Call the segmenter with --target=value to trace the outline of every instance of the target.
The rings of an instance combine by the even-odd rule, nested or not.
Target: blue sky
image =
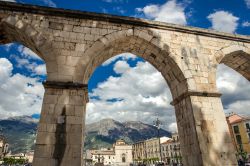
[[[126,52],[125,54],[114,57],[98,67],[92,76],[89,83],[89,94],[91,99],[87,109],[87,122],[93,122],[105,118],[114,118],[121,121],[132,120],[138,120],[148,123],[152,123],[157,116],[160,116],[165,128],[174,132],[176,125],[174,111],[173,107],[169,105],[172,99],[169,90],[165,81],[157,70],[144,60]],[[72,1],[60,0],[16,0],[15,2],[20,3],[86,11],[126,16],[136,17],[153,20],[177,24],[198,27],[231,33],[235,33],[245,35],[250,35],[250,0],[205,0],[201,1],[195,0],[135,0],[76,0]],[[46,80],[46,68],[43,61],[31,51],[27,48],[17,43],[13,43],[0,46],[0,117],[5,118],[13,116],[39,114],[41,107],[44,89],[41,82]],[[222,98],[224,108],[226,113],[233,111],[242,114],[248,115],[248,108],[250,108],[250,95],[246,92],[250,92],[250,86],[248,81],[234,71],[223,65],[220,65],[217,78],[218,89],[224,94]],[[115,93],[113,89],[117,89],[120,93]]]

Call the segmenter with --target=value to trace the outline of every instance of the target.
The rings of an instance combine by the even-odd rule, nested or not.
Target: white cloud
[[[5,58],[0,58],[0,83],[1,81],[0,88],[0,116],[1,118],[5,118],[13,116],[30,115],[36,113],[40,113],[41,108],[44,89],[41,83],[35,78],[26,77],[26,76],[16,73],[18,74],[13,74],[13,66],[10,61]]]
[[[245,2],[248,8],[250,8],[250,0],[245,0]]]
[[[113,10],[119,12],[120,14],[124,14],[126,12],[123,8],[118,6],[119,7],[114,7]]]
[[[213,29],[224,32],[230,33],[234,33],[237,28],[238,24],[238,22],[239,18],[230,13],[226,11],[216,11],[208,16],[207,18],[211,21],[212,25],[212,29]]]
[[[6,80],[11,74],[12,69],[13,71],[13,67],[12,65],[8,60],[4,58],[0,58],[0,68],[1,66],[0,75],[0,79],[1,77],[0,82],[1,84],[0,85],[2,84],[4,80]]]
[[[231,103],[226,107],[228,108],[225,108],[225,113],[228,114],[233,112],[244,116],[245,115],[250,115],[249,111],[250,105],[250,101],[248,100],[242,100],[238,101]]]
[[[21,45],[20,44],[17,48],[17,50],[19,53],[18,55],[12,54],[11,53],[10,58],[14,59],[16,62],[16,67],[19,68],[24,68],[28,70],[31,74],[32,76],[37,75],[46,75],[46,66],[41,58],[31,50],[28,48]],[[10,50],[8,49],[13,45],[9,45],[5,46],[6,51]]]
[[[138,62],[135,67],[130,67],[128,63],[125,60],[127,58],[119,56],[120,58],[124,59],[123,61],[118,59],[114,65],[114,70],[117,74],[121,74],[121,77],[116,77],[110,76],[106,81],[99,83],[97,88],[93,90],[90,94],[90,102],[87,106],[87,119],[86,117],[88,123],[97,121],[104,118],[111,118],[115,119],[119,121],[133,121],[133,120],[145,122],[151,125],[158,115],[163,122],[164,128],[167,129],[170,124],[175,122],[175,114],[173,108],[170,104],[172,98],[166,82],[160,73],[151,65],[147,62]],[[96,99],[97,96],[99,100]]]
[[[20,58],[19,56],[15,55],[14,56],[12,53],[11,58],[14,58],[17,64],[16,65],[17,68],[25,68],[30,72],[32,76],[37,75],[45,75],[47,74],[46,69],[46,65],[44,64],[37,64],[36,62],[32,62],[30,59],[26,58]]]
[[[94,122],[104,118],[112,118],[121,121],[141,121],[150,124],[152,124],[156,117],[160,117],[160,119],[163,123],[163,128],[173,132],[177,131],[176,119],[174,109],[174,108],[168,104],[172,101],[171,93],[164,79],[158,71],[151,65],[147,62],[138,62],[136,66],[132,67],[126,62],[126,58],[122,60],[116,58],[114,66],[114,71],[122,76],[116,77],[110,76],[106,81],[99,83],[97,88],[90,93],[90,102],[87,106],[87,123]],[[249,82],[243,77],[235,71],[224,65],[219,65],[217,76],[217,84],[219,91],[223,94],[222,99],[225,113],[234,112],[245,115],[250,115],[249,110],[250,96],[249,92],[250,88]]]
[[[6,44],[3,46],[6,51],[9,52],[11,48],[14,44],[12,43],[8,43],[10,44]]]
[[[246,21],[242,23],[242,26],[245,27],[250,27],[250,22]]]
[[[155,21],[160,21],[170,23],[178,24],[182,25],[186,25],[187,24],[185,12],[185,7],[183,4],[175,2],[177,1],[175,0],[169,0],[164,4],[162,5],[154,4],[146,6],[143,8],[137,8],[136,10],[139,12],[143,12],[147,18],[157,20]]]
[[[46,5],[50,7],[57,7],[57,5],[51,0],[42,0],[42,2]]]
[[[173,133],[178,131],[177,128],[177,124],[178,123],[175,122],[171,123],[168,127],[168,131],[172,132]]]
[[[21,56],[25,57],[26,58],[38,60],[41,60],[42,62],[42,60],[38,55],[28,48],[21,45],[18,47],[18,51],[20,52]]]
[[[136,55],[129,53],[125,53],[118,55],[111,58],[105,61],[102,65],[102,66],[106,66],[110,64],[118,59],[126,60],[131,59],[136,59]]]
[[[46,65],[44,64],[39,65],[35,66],[34,71],[36,75],[46,75],[47,74],[46,69]]]
[[[224,108],[225,113],[235,112],[236,113],[244,115],[250,115],[249,109],[250,97],[250,93],[249,95],[250,90],[250,86],[249,81],[242,76],[237,72],[230,68],[222,64],[220,64],[217,73],[217,86],[219,90],[223,95],[222,96],[222,101]]]
[[[114,67],[114,71],[118,74],[121,74],[125,72],[130,69],[130,68],[129,64],[125,61],[117,61]]]

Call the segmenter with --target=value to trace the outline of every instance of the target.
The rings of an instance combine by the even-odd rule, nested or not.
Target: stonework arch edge
[[[229,46],[222,48],[215,53],[215,57],[218,64],[223,62],[221,61],[228,56],[233,54],[235,55],[240,53],[243,52],[250,55],[250,48],[247,47],[242,45],[233,45]]]
[[[250,48],[247,47],[242,45],[233,45],[226,47],[216,52],[215,57],[217,62],[217,66],[222,63],[231,68],[239,73],[248,80],[250,81]]]
[[[52,52],[51,45],[52,38],[51,40],[49,36],[48,36],[43,33],[43,30],[38,30],[35,26],[28,22],[30,21],[25,20],[24,16],[14,15],[16,16],[8,15],[0,20],[0,28],[5,39],[5,42],[1,44],[4,44],[16,42],[21,44],[26,47],[30,49],[35,53],[42,59],[47,62],[47,57],[46,55]]]
[[[184,93],[187,89],[187,81],[181,69],[176,60],[177,56],[169,51],[169,46],[161,41],[160,37],[155,33],[154,33],[149,30],[128,29],[121,31],[115,32],[111,34],[106,35],[102,38],[98,39],[92,46],[88,48],[82,56],[77,65],[75,74],[74,78],[75,82],[81,82],[87,84],[90,77],[96,67],[100,65],[108,59],[119,54],[114,54],[107,57],[109,58],[102,58],[101,56],[105,51],[112,54],[112,50],[116,53],[115,49],[112,44],[116,44],[124,41],[129,42],[128,40],[132,39],[138,40],[149,47],[154,49],[150,51],[146,51],[145,56],[141,56],[143,58],[148,61],[159,71],[160,71],[171,89],[172,89],[173,97],[176,97],[180,94]],[[138,51],[128,49],[125,51],[119,53],[129,52],[140,56]],[[154,58],[147,56],[155,53],[156,51],[158,55],[153,55],[155,59]],[[177,89],[179,85],[182,90]],[[161,66],[157,64],[162,63]],[[174,72],[173,67],[175,70]]]

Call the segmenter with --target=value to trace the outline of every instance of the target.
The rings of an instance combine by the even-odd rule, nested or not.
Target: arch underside
[[[221,63],[223,63],[238,72],[249,81],[250,81],[250,54],[247,53],[242,51],[238,51],[234,52],[225,56],[222,60]]]
[[[84,83],[87,83],[92,74],[97,67],[110,58],[114,56],[118,55],[122,53],[130,53],[134,54],[143,58],[150,63],[162,74],[171,90],[173,98],[177,97],[180,94],[187,90],[186,80],[182,72],[178,66],[170,56],[169,50],[163,50],[151,43],[145,40],[135,36],[129,36],[131,37],[126,37],[122,39],[118,39],[112,42],[111,42],[99,51],[92,55],[90,62],[85,70],[86,71],[84,77]]]
[[[38,56],[44,60],[44,59],[41,49],[43,49],[44,46],[45,48],[46,39],[41,33],[37,31],[32,27],[24,22],[25,21],[17,20],[16,19],[16,23],[13,24],[13,25],[6,21],[8,18],[5,20],[6,19],[1,20],[0,25],[0,44],[6,44],[15,42],[19,43],[35,52]]]

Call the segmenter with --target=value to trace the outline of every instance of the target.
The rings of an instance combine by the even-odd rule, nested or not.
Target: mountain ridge
[[[143,140],[158,136],[157,135],[157,130],[154,126],[140,122],[134,121],[120,122],[110,118],[106,119],[103,119],[97,122],[86,124],[85,129],[86,127],[85,136],[85,149],[95,149],[105,147],[112,147],[112,144],[118,139],[124,139],[128,143],[132,143]],[[38,120],[33,118],[30,116],[20,116],[18,117],[13,117],[6,119],[0,119],[0,131],[7,139],[10,145],[10,148],[13,153],[17,153],[29,151],[34,149],[34,142],[35,142]],[[170,132],[160,129],[160,136],[171,136]]]

